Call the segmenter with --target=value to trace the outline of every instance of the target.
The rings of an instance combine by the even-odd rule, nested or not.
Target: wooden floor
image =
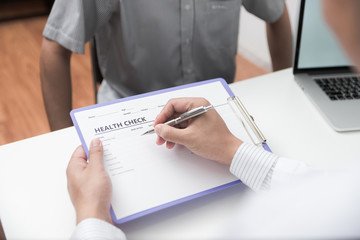
[[[46,17],[31,18],[4,22],[0,22],[0,145],[16,141],[49,132],[49,128],[42,98],[39,75],[39,61],[40,49],[42,38],[42,32],[46,21]],[[89,50],[87,45],[85,55],[80,55],[74,54],[72,58],[71,64],[73,84],[73,107],[76,108],[92,104],[94,104],[94,92],[92,86],[91,67],[90,63]],[[260,75],[267,72],[251,63],[239,55],[237,58],[237,64],[241,70],[236,72],[236,81]]]

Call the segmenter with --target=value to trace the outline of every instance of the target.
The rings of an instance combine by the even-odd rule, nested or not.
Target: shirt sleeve
[[[328,174],[328,172],[318,168],[312,167],[303,161],[299,161],[297,160],[280,157],[277,162],[273,169],[273,172],[271,176],[271,187],[272,189],[276,188],[281,187],[288,184],[292,185],[295,182],[300,182],[305,180],[322,176]]]
[[[248,143],[243,143],[238,149],[233,158],[230,168],[230,172],[240,179],[243,183],[255,191],[266,190],[285,186],[288,182],[300,181],[314,175],[320,175],[324,172],[322,170],[311,167],[304,162],[277,156],[276,154],[269,152],[260,147],[258,147]]]
[[[89,218],[80,222],[75,229],[70,239],[73,240],[79,239],[86,240],[100,239],[107,240],[117,239],[120,240],[126,240],[126,236],[125,235],[120,229],[109,223],[99,219],[93,218]]]
[[[242,182],[255,191],[270,187],[272,171],[279,157],[276,155],[263,149],[263,148],[247,143],[243,143],[238,149],[233,158],[232,162],[230,166],[230,172],[239,178]]]
[[[283,12],[285,3],[284,0],[273,0],[269,1],[259,0],[243,0],[243,5],[247,11],[251,13],[260,18],[268,23],[270,23],[274,22],[279,19]]]
[[[102,1],[94,0],[56,0],[53,6],[45,27],[43,34],[48,39],[58,42],[59,44],[73,52],[84,54],[84,45],[92,37],[99,27],[100,27],[109,20],[112,15],[118,8],[119,1],[113,0],[100,0]]]

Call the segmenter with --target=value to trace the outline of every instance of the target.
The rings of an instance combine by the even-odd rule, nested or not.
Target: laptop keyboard
[[[330,99],[334,101],[337,100],[360,99],[360,76],[350,76],[346,77],[333,77],[325,78],[327,77],[315,78],[314,80],[327,95]]]

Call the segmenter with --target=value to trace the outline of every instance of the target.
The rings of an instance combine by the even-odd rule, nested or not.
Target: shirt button
[[[183,6],[185,7],[183,8],[186,10],[188,10],[192,7],[188,4],[187,4]]]
[[[190,43],[190,39],[188,37],[185,41],[186,44],[189,44]]]

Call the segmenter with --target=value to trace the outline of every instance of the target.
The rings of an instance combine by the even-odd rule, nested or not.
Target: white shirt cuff
[[[233,158],[232,162],[230,166],[230,172],[236,176],[245,184],[253,190],[257,191],[264,188],[269,188],[272,174],[272,170],[276,164],[278,156],[272,153],[267,151],[260,147],[247,143],[243,143],[238,149]]]
[[[95,218],[87,218],[79,223],[72,234],[71,239],[83,239],[87,240],[102,239],[120,239],[125,240],[126,238],[125,234],[118,228],[111,224],[105,221]]]

